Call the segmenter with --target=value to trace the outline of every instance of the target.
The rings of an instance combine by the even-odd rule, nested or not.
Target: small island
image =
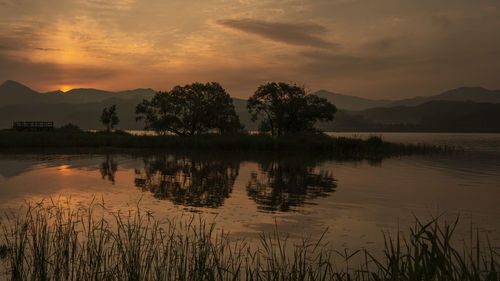
[[[317,122],[333,121],[337,108],[326,99],[307,93],[303,87],[293,84],[271,82],[260,86],[248,100],[247,107],[253,122],[259,122],[259,132],[246,132],[235,111],[231,97],[218,82],[205,83],[195,83],[183,86],[175,86],[170,92],[159,92],[150,100],[145,99],[136,106],[136,121],[144,121],[144,130],[153,131],[154,135],[136,135],[113,129],[120,122],[115,105],[103,109],[100,120],[106,130],[101,131],[85,131],[73,124],[64,125],[58,128],[39,130],[18,130],[15,125],[11,130],[0,131],[0,149],[38,149],[59,148],[70,149],[75,148],[92,150],[99,149],[193,149],[239,151],[294,151],[321,154],[331,157],[352,159],[367,158],[380,158],[397,155],[450,151],[448,147],[402,144],[384,142],[379,135],[364,139],[340,137],[330,137],[316,128]]]

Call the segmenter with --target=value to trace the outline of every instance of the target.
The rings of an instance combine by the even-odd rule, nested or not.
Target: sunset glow
[[[500,88],[500,82],[494,74],[500,72],[500,3],[496,1],[445,0],[441,1],[346,1],[294,0],[204,1],[122,0],[104,1],[82,0],[52,0],[48,2],[30,0],[26,1],[0,1],[0,65],[0,80],[13,80],[23,82],[39,91],[69,90],[57,85],[70,85],[114,91],[142,87],[165,91],[178,84],[213,81],[221,83],[232,96],[247,98],[259,85],[269,81],[295,81],[313,91],[323,89],[368,98],[396,98],[430,95],[455,87],[479,85],[488,88]]]
[[[72,89],[74,89],[70,86],[60,86],[59,89],[63,92],[67,92],[71,90]]]
[[[61,165],[57,167],[57,168],[60,174],[64,176],[67,176],[75,174],[76,173],[72,170],[70,165]]]
[[[0,266],[0,281],[10,278],[26,280],[198,280],[245,281],[267,279],[339,280],[498,280],[500,263],[500,0],[0,0],[0,211]]]

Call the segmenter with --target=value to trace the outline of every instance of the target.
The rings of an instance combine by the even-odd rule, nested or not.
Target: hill
[[[236,98],[232,98],[234,107],[236,112],[239,117],[242,124],[244,124],[246,130],[253,131],[259,130],[258,129],[258,122],[252,122],[251,120],[251,116],[246,107],[247,101],[242,99]]]
[[[427,102],[440,100],[451,101],[465,101],[493,103],[500,103],[500,90],[490,90],[480,87],[462,87],[447,91],[440,94],[424,97],[417,97],[408,99],[404,99],[392,102],[384,106],[392,107],[397,106],[409,106],[422,104]]]
[[[144,99],[150,99],[157,92],[152,89],[139,89],[115,92],[84,88],[71,90],[67,92],[57,91],[39,93],[17,82],[9,80],[0,85],[0,128],[10,128],[14,120],[27,120],[54,121],[56,127],[69,123],[77,124],[84,129],[102,129],[99,118],[103,108],[113,104],[117,104],[117,112],[121,122],[116,128],[121,129],[132,129],[139,130],[143,129],[143,123],[135,121],[135,107]],[[246,100],[234,98],[233,100],[236,110],[244,124],[252,130],[257,129],[257,125],[251,122],[251,118],[246,108]]]
[[[35,120],[40,121],[54,121],[57,127],[70,123],[76,124],[83,129],[102,129],[103,127],[99,120],[103,108],[116,103],[117,108],[117,112],[120,119],[120,123],[116,129],[137,129],[139,130],[143,128],[142,124],[135,121],[135,107],[141,100],[108,99],[104,101],[95,103],[75,104],[64,103],[9,105],[0,107],[0,128],[8,128],[12,126],[12,121],[31,121]]]
[[[314,93],[319,96],[327,99],[336,105],[339,109],[333,122],[320,124],[319,127],[324,130],[343,131],[421,131],[429,130],[434,131],[499,131],[500,117],[500,91],[493,91],[478,87],[462,87],[433,96],[415,98],[396,101],[367,99],[334,93],[323,90]],[[9,80],[0,85],[0,128],[10,128],[13,120],[27,120],[54,121],[57,127],[71,122],[78,125],[84,129],[100,129],[99,116],[105,106],[116,104],[121,121],[117,129],[143,129],[142,124],[135,121],[135,108],[142,100],[151,98],[156,92],[152,89],[139,89],[116,92],[105,91],[94,89],[74,89],[67,92],[58,91],[39,93],[17,82]],[[241,121],[249,131],[257,130],[258,124],[251,121],[251,117],[246,108],[246,100],[233,98],[233,103]]]
[[[43,99],[37,92],[17,82],[11,80],[7,80],[2,84],[0,86],[0,105],[17,104],[36,103]]]
[[[326,99],[332,103],[338,108],[346,110],[356,110],[354,111],[362,110],[370,108],[384,106],[392,102],[393,101],[387,100],[375,100],[346,95],[330,92],[325,90],[321,90],[314,93],[316,95],[322,98]]]
[[[500,132],[500,103],[479,103],[468,101],[438,101],[429,102],[415,106],[400,106],[387,108],[381,107],[355,112],[340,111],[337,115],[335,121],[320,125],[323,130],[340,131],[416,131],[439,132]]]
[[[54,121],[56,126],[60,126],[64,124],[71,123],[78,124],[81,128],[88,129],[97,129],[101,128],[99,118],[103,108],[113,104],[117,105],[119,115],[121,120],[119,128],[124,129],[143,129],[142,124],[135,121],[135,106],[144,99],[150,99],[156,92],[152,89],[139,89],[116,92],[105,91],[94,89],[87,89],[83,88],[71,90],[67,92],[55,91],[44,93],[39,93],[15,81],[7,80],[0,87],[0,128],[8,128],[12,126],[12,122],[16,120],[27,120]]]
[[[73,103],[82,103],[101,102],[107,99],[113,98],[126,99],[141,99],[145,98],[148,99],[154,96],[154,94],[157,92],[152,89],[139,89],[123,91],[115,92],[106,91],[88,88],[79,88],[77,89],[73,89],[67,92],[56,91],[42,94],[53,98],[56,97],[58,102]]]
[[[414,106],[426,103],[432,101],[442,100],[449,101],[468,101],[477,102],[500,103],[500,90],[490,90],[480,87],[462,87],[444,92],[436,95],[397,100],[377,100],[362,98],[354,96],[350,96],[331,92],[325,90],[321,90],[314,93],[320,97],[325,98],[335,105],[340,109],[354,111],[359,111],[371,108],[382,107],[410,106]]]
[[[45,93],[39,93],[17,82],[8,79],[7,81],[0,85],[0,106],[28,104],[54,104],[67,103],[72,104],[101,102],[107,99],[111,99],[115,98],[120,99],[128,99],[141,100],[145,98],[151,98],[157,92],[152,89],[139,89],[114,92],[85,88],[73,89],[67,92],[57,91],[53,91]]]

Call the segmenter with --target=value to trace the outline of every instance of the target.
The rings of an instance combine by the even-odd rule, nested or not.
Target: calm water
[[[412,143],[420,142],[458,146],[465,151],[451,155],[413,156],[384,159],[380,161],[361,161],[351,162],[312,158],[305,155],[286,155],[218,153],[202,153],[180,154],[173,151],[152,152],[132,155],[127,154],[69,155],[45,154],[0,154],[0,209],[17,208],[26,202],[37,202],[49,198],[70,197],[73,205],[84,205],[94,198],[103,199],[111,210],[127,210],[139,204],[142,208],[152,211],[157,217],[171,217],[186,213],[197,213],[217,222],[219,227],[250,240],[263,231],[272,231],[277,223],[279,229],[293,237],[308,235],[317,236],[328,227],[327,239],[333,247],[374,248],[381,245],[381,231],[395,232],[399,228],[404,230],[414,222],[414,215],[424,219],[439,215],[451,220],[460,213],[463,223],[458,235],[465,236],[471,223],[487,233],[495,246],[500,244],[500,134],[455,134],[383,133],[384,140]],[[331,133],[337,135],[367,137],[371,134]]]

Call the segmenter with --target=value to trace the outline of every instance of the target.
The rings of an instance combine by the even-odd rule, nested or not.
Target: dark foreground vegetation
[[[212,134],[189,136],[173,136],[169,135],[159,136],[132,135],[125,132],[106,133],[102,132],[86,132],[69,129],[64,130],[60,129],[52,132],[20,132],[9,130],[0,131],[0,149],[7,150],[32,148],[30,149],[67,148],[87,148],[92,149],[101,148],[140,149],[186,149],[242,151],[299,151],[311,153],[320,153],[335,157],[346,158],[363,158],[384,157],[398,155],[418,154],[450,151],[452,148],[441,146],[417,145],[392,143],[383,141],[380,137],[375,136],[365,140],[359,139],[342,137],[334,138],[323,134],[299,135],[291,135],[279,137],[272,137],[268,135],[249,135],[245,134],[225,135]]]
[[[371,100],[337,94],[323,90],[313,93],[317,97],[326,99],[338,109],[332,121],[318,120],[317,127],[325,131],[374,132],[485,132],[500,133],[500,91],[492,91],[478,87],[461,87],[438,95],[401,100]],[[150,101],[148,108],[155,106],[157,101],[167,101],[153,97],[158,93],[151,89],[141,89],[119,92],[109,92],[92,89],[74,89],[64,94],[58,93],[38,93],[19,83],[12,81],[7,81],[0,85],[0,128],[12,127],[12,121],[53,121],[56,126],[70,122],[86,129],[96,129],[103,128],[99,118],[104,109],[116,104],[116,113],[120,121],[117,128],[139,130],[144,128],[146,122],[136,122],[137,104],[145,105],[143,99]],[[252,122],[252,116],[247,107],[249,101],[232,96],[232,101],[236,115],[248,131],[258,130],[265,118],[259,118],[259,122]],[[315,100],[308,94],[304,104],[309,106],[299,113],[303,117]],[[281,88],[278,83],[265,84],[263,88]],[[254,102],[262,91],[258,91],[259,94],[252,99],[251,108],[259,110]],[[201,115],[206,118],[210,113]]]
[[[317,122],[332,121],[337,110],[335,106],[323,98],[307,93],[304,87],[280,82],[274,82],[259,86],[256,92],[248,100],[246,106],[253,122],[259,121],[259,135],[248,135],[240,121],[230,96],[220,84],[214,82],[205,84],[199,83],[173,87],[170,92],[158,92],[150,100],[146,99],[136,106],[136,120],[145,122],[145,130],[155,132],[156,136],[133,136],[122,131],[112,132],[113,127],[119,123],[120,119],[117,114],[117,107],[113,105],[103,109],[100,120],[106,128],[105,132],[92,133],[83,131],[71,123],[50,132],[41,132],[26,128],[22,132],[14,130],[0,131],[0,148],[94,148],[98,147],[117,148],[205,149],[247,151],[298,151],[317,152],[340,158],[377,158],[397,155],[445,151],[449,148],[420,145],[407,145],[384,142],[380,137],[372,137],[366,140],[345,138],[331,138],[321,133],[315,126]]]
[[[489,243],[485,246],[476,234],[471,233],[471,245],[457,245],[452,237],[458,221],[452,224],[440,223],[437,219],[426,222],[416,221],[406,237],[384,236],[383,255],[373,255],[365,250],[353,251],[330,249],[320,237],[316,242],[307,239],[293,243],[283,238],[277,230],[270,234],[262,234],[256,244],[251,246],[242,240],[234,240],[225,232],[215,230],[215,225],[194,217],[159,221],[147,212],[138,210],[125,213],[97,213],[94,207],[74,210],[65,204],[55,203],[49,206],[38,205],[27,209],[26,214],[20,213],[4,218],[0,238],[0,262],[5,268],[4,278],[12,280],[126,280],[133,281],[152,280],[364,280],[499,280],[499,254]]]

